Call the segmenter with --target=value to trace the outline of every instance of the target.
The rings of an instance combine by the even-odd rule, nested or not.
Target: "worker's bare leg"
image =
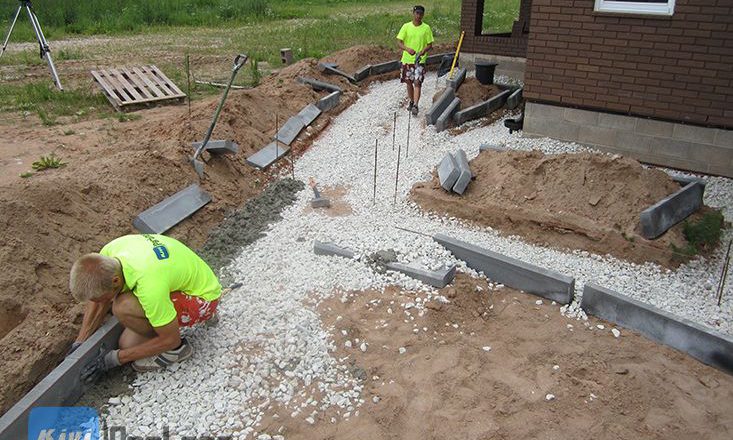
[[[412,96],[414,97],[413,101],[416,107],[418,105],[421,95],[421,83],[417,83],[412,86],[413,90],[413,92]]]
[[[156,333],[148,320],[137,298],[132,293],[126,292],[117,296],[114,300],[112,310],[114,314],[125,328],[119,339],[119,347],[123,349],[138,345],[154,337]]]
[[[407,91],[410,102],[415,102],[414,99],[414,92],[413,85],[409,80],[405,82],[407,89]]]

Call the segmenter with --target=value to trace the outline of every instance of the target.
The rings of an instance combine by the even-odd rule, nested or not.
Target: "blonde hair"
[[[90,253],[78,258],[71,268],[69,286],[72,296],[78,301],[83,302],[101,297],[110,292],[114,288],[113,279],[116,276],[122,276],[121,265],[115,258],[108,257],[97,253]]]

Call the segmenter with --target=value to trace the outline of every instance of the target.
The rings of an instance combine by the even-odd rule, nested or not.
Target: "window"
[[[663,15],[669,16],[673,15],[675,0],[595,0],[595,6],[593,10],[601,12],[631,13],[636,14]]]
[[[514,25],[520,17],[520,0],[480,0],[478,3],[483,6],[481,15],[481,35],[506,36],[511,36]]]

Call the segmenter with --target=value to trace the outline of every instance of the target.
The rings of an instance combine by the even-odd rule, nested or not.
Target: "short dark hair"
[[[413,12],[418,12],[423,14],[425,13],[425,9],[424,6],[419,5],[415,5],[413,8]]]

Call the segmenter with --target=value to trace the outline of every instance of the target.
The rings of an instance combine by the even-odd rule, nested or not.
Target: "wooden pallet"
[[[154,104],[170,102],[182,102],[186,96],[169,78],[154,65],[148,66],[138,66],[101,70],[92,70],[91,73],[107,98],[116,110],[120,112]]]

